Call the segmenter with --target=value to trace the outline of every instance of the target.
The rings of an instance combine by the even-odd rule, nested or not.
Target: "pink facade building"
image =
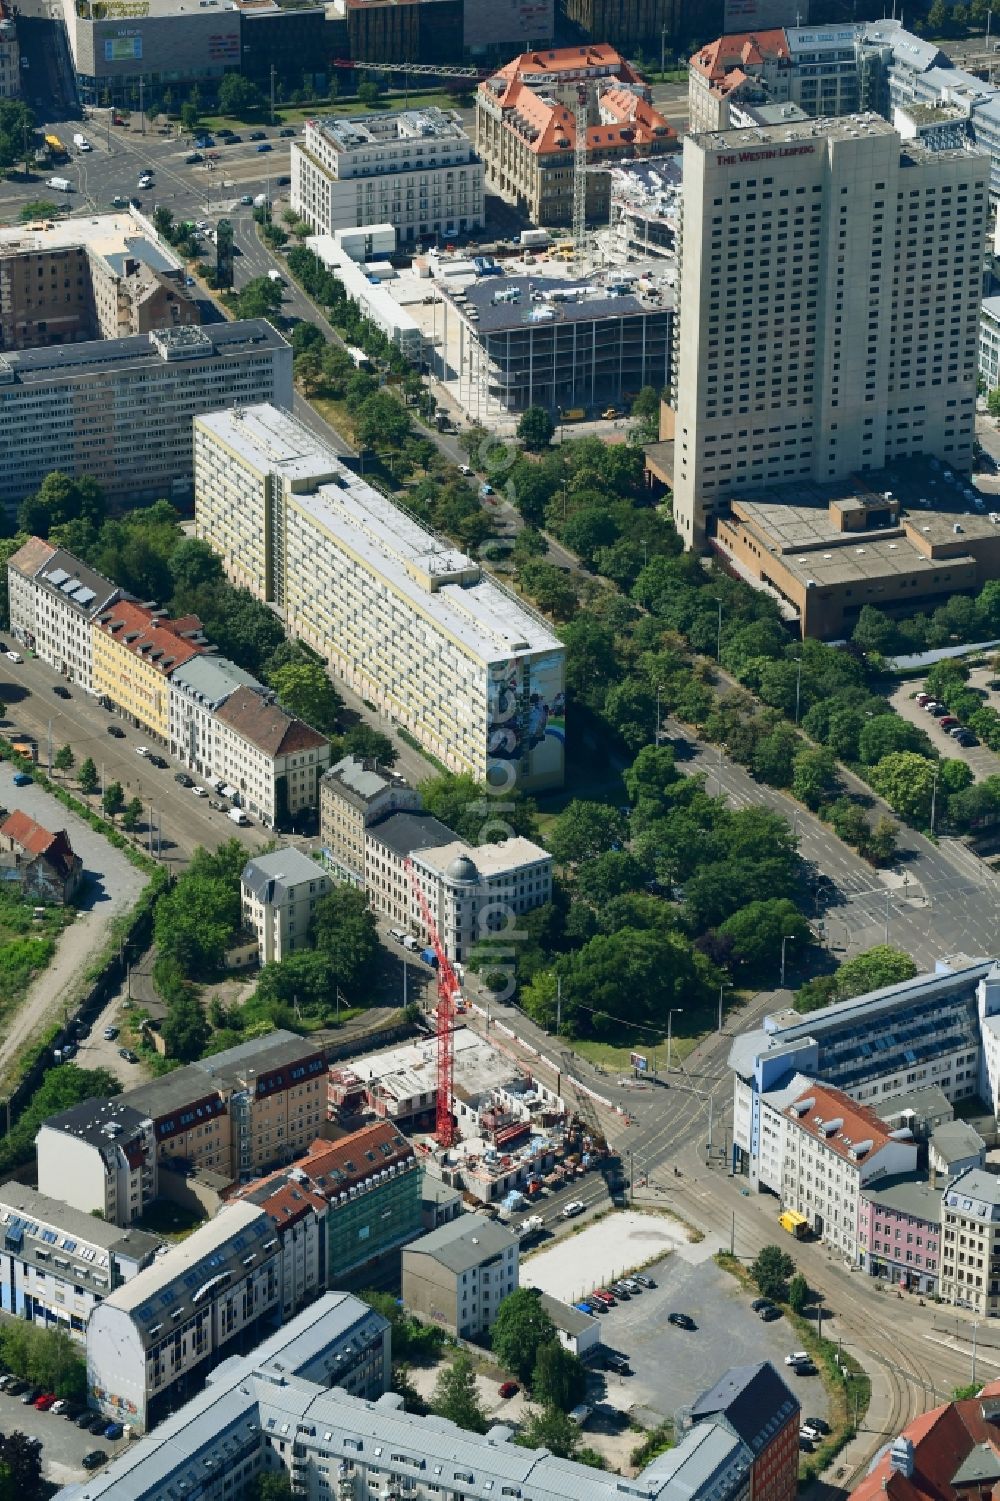
[[[858,1228],[858,1251],[862,1266],[872,1275],[921,1293],[934,1294],[938,1292],[942,1189],[912,1177],[897,1177],[863,1189],[860,1194]]]

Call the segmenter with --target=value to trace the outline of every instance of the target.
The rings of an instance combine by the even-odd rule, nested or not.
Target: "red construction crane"
[[[455,1136],[453,1109],[454,1044],[455,1000],[460,997],[460,987],[439,935],[430,907],[416,874],[412,861],[408,859],[405,864],[437,962],[437,1064],[436,1135],[439,1145],[447,1150],[453,1143]]]

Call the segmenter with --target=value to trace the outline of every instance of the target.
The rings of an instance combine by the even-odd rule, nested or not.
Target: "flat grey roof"
[[[287,846],[250,860],[242,871],[241,882],[261,901],[273,902],[290,888],[317,879],[325,885],[331,884],[329,877],[322,867],[296,847]]]
[[[78,1243],[83,1243],[138,1260],[154,1253],[163,1243],[159,1236],[137,1229],[126,1229],[74,1208],[35,1189],[15,1181],[10,1181],[0,1186],[0,1211],[10,1210],[44,1227],[58,1230]]]
[[[258,688],[263,695],[268,691],[249,673],[228,659],[201,653],[175,669],[171,675],[171,688],[180,688],[209,708],[219,704],[239,687]]]
[[[539,1294],[539,1302],[556,1328],[570,1335],[577,1335],[592,1329],[598,1322],[597,1318],[543,1292]]]
[[[523,328],[541,330],[553,325],[609,319],[617,320],[630,315],[646,316],[672,309],[672,299],[665,295],[657,302],[643,300],[635,294],[582,296],[577,300],[550,300],[553,291],[583,290],[595,284],[585,279],[567,280],[526,276],[485,277],[463,288],[464,300],[456,302],[446,286],[438,289],[461,317],[466,317],[468,307],[474,307],[479,315],[473,326],[477,333],[490,333]],[[510,292],[517,289],[520,294],[520,301],[493,302],[499,292]],[[532,312],[551,307],[554,316],[532,319]],[[531,302],[532,291],[548,293],[543,301]]]
[[[420,811],[399,810],[390,813],[370,826],[365,833],[400,857],[404,857],[414,852],[443,846],[452,843],[456,838],[455,834],[433,815]]]
[[[183,370],[191,367],[192,359],[168,361],[163,358],[152,335],[143,334],[114,339],[100,340],[19,351],[9,351],[0,356],[0,391],[11,384],[41,384],[65,377],[81,379],[90,374],[116,373],[127,374],[134,370],[161,369],[183,379]],[[223,322],[191,330],[205,335],[208,341],[202,358],[233,356],[251,351],[288,347],[283,337],[264,319]],[[158,331],[160,340],[175,330]]]
[[[945,1114],[950,1120],[954,1113],[954,1108],[942,1089],[934,1084],[885,1095],[871,1103],[876,1113],[882,1119],[912,1111],[918,1116],[926,1114]]]
[[[901,1175],[880,1181],[877,1185],[861,1187],[861,1194],[875,1205],[931,1223],[940,1224],[943,1187],[932,1187],[926,1179],[911,1175]]]
[[[386,771],[379,770],[377,766],[370,770],[364,761],[352,755],[347,755],[328,769],[320,780],[325,783],[333,783],[337,785],[339,795],[356,807],[363,809],[380,793],[392,787],[406,787],[405,783],[394,781]]]
[[[940,1125],[931,1133],[930,1144],[940,1155],[948,1159],[952,1159],[981,1153],[985,1147],[985,1143],[975,1128],[966,1121],[955,1120]]]
[[[404,1257],[415,1253],[429,1256],[448,1269],[457,1274],[474,1268],[518,1242],[512,1231],[481,1216],[466,1214],[441,1226],[404,1247]]]

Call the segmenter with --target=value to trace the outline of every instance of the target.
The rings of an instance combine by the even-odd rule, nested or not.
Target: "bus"
[[[805,1216],[793,1210],[785,1210],[779,1217],[779,1225],[798,1240],[803,1240],[809,1237],[810,1233],[809,1223]]]
[[[63,161],[68,160],[69,154],[59,137],[53,134],[47,134],[45,137],[45,142],[48,147],[54,161]]]

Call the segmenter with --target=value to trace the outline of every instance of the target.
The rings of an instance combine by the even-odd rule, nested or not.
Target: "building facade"
[[[304,138],[293,143],[291,153],[291,208],[318,233],[327,235],[365,225],[390,224],[396,228],[401,242],[411,244],[422,237],[457,234],[481,228],[484,221],[484,169],[461,125],[434,106],[418,110],[338,119],[329,117],[306,122]]]
[[[21,95],[21,79],[20,52],[13,12],[6,0],[0,0],[0,98],[14,99]]]
[[[729,1059],[734,1079],[734,1164],[753,1179],[759,1174],[763,1150],[764,1099],[779,1095],[797,1076],[820,1081],[877,1110],[883,1099],[935,1084],[950,1102],[978,1095],[991,1102],[1000,1097],[1000,1049],[996,1048],[1000,1010],[1000,977],[994,960],[953,966],[940,962],[935,972],[848,1001],[836,1003],[804,1016],[790,1009],[765,1016],[762,1026],[734,1040]],[[798,1095],[780,1101],[782,1111]],[[782,1135],[770,1139],[782,1144]]]
[[[572,224],[577,96],[581,89],[587,104],[587,216],[591,221],[607,223],[610,197],[610,173],[596,169],[622,162],[658,157],[676,151],[679,137],[650,101],[649,91],[631,65],[607,45],[521,54],[478,87],[475,142],[485,168],[487,186],[519,207],[532,223],[546,227]]]
[[[120,600],[101,612],[93,622],[93,691],[135,725],[166,745],[170,736],[170,675],[174,669],[205,651],[207,644],[197,617],[189,616],[175,621],[165,617],[165,612]]]
[[[412,852],[413,873],[422,891],[444,947],[452,961],[467,962],[473,950],[493,942],[500,944],[517,926],[519,916],[550,901],[552,890],[552,858],[541,846],[517,835],[501,843],[471,847],[460,841]],[[431,940],[421,904],[411,895],[410,922],[427,942]]]
[[[257,1205],[232,1205],[170,1249],[153,1264],[106,1298],[92,1313],[87,1331],[88,1403],[107,1416],[144,1433],[191,1393],[211,1367],[250,1342],[256,1343],[281,1317],[280,1246],[270,1218]]]
[[[26,900],[63,905],[72,901],[83,882],[83,860],[73,850],[65,830],[49,831],[20,809],[16,809],[0,821],[0,854],[9,858],[0,860],[5,879],[12,879]]]
[[[970,1310],[981,1317],[997,1317],[1000,1313],[1000,1178],[977,1167],[967,1171],[947,1185],[942,1198],[939,1281],[941,1298],[945,1301]]]
[[[93,626],[103,612],[120,600],[122,589],[63,549],[55,549],[34,537],[9,559],[8,572],[11,605],[10,626],[14,635],[70,681],[77,683],[88,693],[93,693]],[[35,563],[43,549],[47,554],[39,567]]]
[[[0,1188],[0,1311],[44,1328],[63,1330],[82,1343],[92,1312],[102,1300],[151,1264],[162,1243],[157,1236],[133,1229],[123,1233],[117,1226],[105,1224],[18,1182],[9,1182]]]
[[[871,1108],[859,1106],[842,1091],[815,1084],[807,1093],[787,1107],[782,1194],[782,1207],[804,1215],[814,1233],[853,1261],[857,1255],[861,1187],[888,1177],[915,1171],[917,1163],[917,1148],[907,1127],[889,1134]]]
[[[257,933],[260,964],[279,962],[289,954],[308,945],[310,925],[318,903],[333,888],[331,878],[316,862],[294,847],[286,847],[249,860],[241,875],[241,897],[244,926]]]
[[[195,421],[197,480],[196,531],[218,551],[228,577],[280,608],[289,631],[316,649],[345,683],[405,728],[449,768],[485,780],[489,766],[499,761],[527,789],[562,784],[565,730],[564,650],[546,622],[506,593],[478,564],[425,530],[349,470],[292,417],[264,405],[237,413],[216,413]],[[228,716],[236,695],[218,713]]]
[[[268,1169],[293,1160],[312,1142],[326,1117],[326,1065],[323,1053],[306,1040],[279,1030],[173,1071],[108,1101],[91,1099],[44,1122],[35,1139],[39,1190],[85,1213],[99,1212],[108,1221],[125,1227],[131,1225],[159,1195],[159,1165],[204,1168],[230,1181],[247,1181]]]
[[[379,768],[377,764],[348,755],[330,767],[320,780],[320,834],[325,860],[339,878],[361,886],[365,884],[366,828],[391,812],[419,809],[422,801],[419,792],[408,786],[397,774]]]
[[[236,664],[226,659],[211,655],[199,655],[176,667],[171,673],[169,683],[170,755],[205,779],[217,779],[216,763],[218,751],[219,728],[214,714],[236,689],[247,688],[267,699],[270,691]]]
[[[752,144],[739,129],[684,140],[683,217],[679,307],[674,338],[673,485],[677,526],[687,546],[702,546],[708,522],[735,497],[779,483],[828,482],[877,470],[912,455],[931,455],[960,472],[971,468],[982,257],[986,227],[988,162],[973,150],[934,151],[908,141],[875,115],[849,116],[806,129],[796,122],[758,131]]]
[[[215,710],[215,770],[219,779],[238,790],[240,805],[269,828],[286,828],[294,823],[296,816],[319,808],[319,779],[330,763],[331,747],[325,736],[249,687],[240,687]]]
[[[1000,297],[983,298],[980,311],[979,350],[979,373],[990,391],[1000,387]]]
[[[0,479],[0,498],[12,508],[36,489],[47,474],[58,469],[72,477],[93,476],[111,501],[166,498],[183,503],[190,497],[192,480],[191,421],[197,414],[248,402],[269,401],[292,406],[291,347],[264,319],[213,324],[210,330],[183,326],[125,338],[0,354],[0,447],[8,458]]]
[[[691,1409],[691,1420],[696,1426],[706,1422],[723,1422],[737,1434],[753,1455],[750,1483],[750,1501],[794,1501],[798,1487],[800,1403],[771,1363],[765,1361],[753,1365],[731,1368],[716,1384],[697,1399]]]
[[[491,1328],[501,1302],[519,1286],[519,1242],[508,1227],[473,1216],[462,1216],[404,1247],[402,1262],[402,1296],[404,1305],[419,1315],[442,1326],[463,1339],[477,1338]]]
[[[872,1276],[934,1297],[938,1290],[943,1190],[922,1179],[905,1177],[881,1182],[861,1191],[858,1224],[858,1250],[862,1267]]]

